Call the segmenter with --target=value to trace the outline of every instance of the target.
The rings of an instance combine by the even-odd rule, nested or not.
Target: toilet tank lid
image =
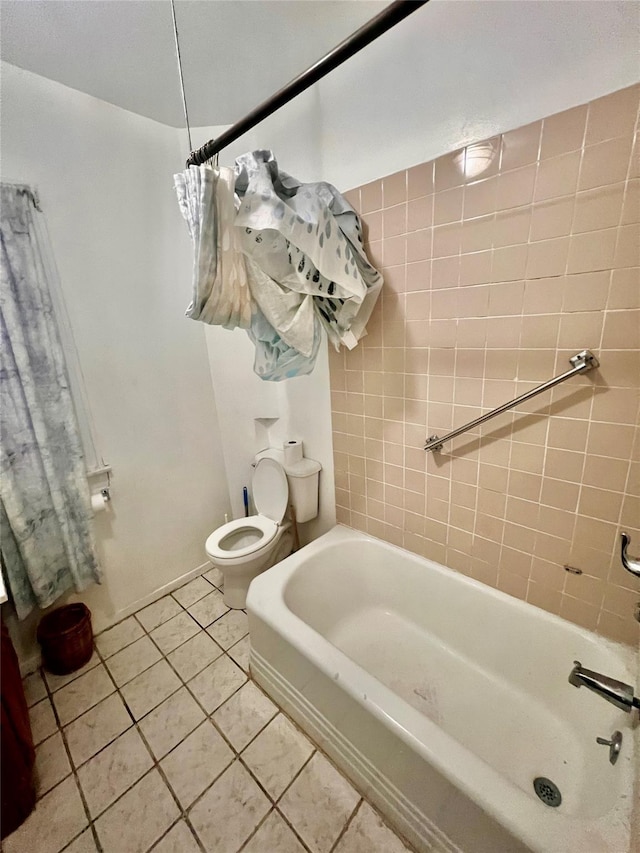
[[[278,524],[283,520],[287,508],[289,494],[287,478],[281,465],[271,458],[265,457],[258,461],[252,479],[252,494],[255,507],[259,514],[272,520]]]
[[[288,464],[284,464],[284,455],[282,451],[276,448],[268,448],[255,455],[255,464],[262,459],[266,458],[276,460],[288,476],[293,477],[306,477],[317,473],[322,470],[321,464],[315,460],[307,458],[306,457],[296,463]]]

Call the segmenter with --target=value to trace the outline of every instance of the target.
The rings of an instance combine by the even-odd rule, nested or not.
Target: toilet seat
[[[288,503],[289,491],[287,477],[281,465],[275,460],[265,457],[257,462],[252,478],[252,489],[254,504],[259,514],[279,524],[283,520]]]
[[[256,556],[273,541],[280,527],[276,522],[262,515],[256,515],[233,520],[216,529],[206,540],[205,549],[209,556],[217,561],[226,561],[235,562],[249,555]],[[248,536],[258,534],[254,540],[247,545],[239,548],[225,547],[224,539],[233,538],[233,534],[238,534],[246,529]]]

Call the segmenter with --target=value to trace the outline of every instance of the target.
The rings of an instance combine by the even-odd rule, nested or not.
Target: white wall
[[[262,381],[253,372],[254,347],[243,330],[228,331],[218,327],[205,327],[211,372],[218,405],[218,413],[233,514],[236,518],[243,514],[242,487],[250,484],[252,470],[250,464],[255,453],[267,446],[280,446],[284,440],[293,437],[303,439],[305,455],[321,462],[319,518],[300,526],[301,541],[306,542],[329,529],[335,524],[335,507],[328,362],[326,340],[322,345],[313,374],[276,383]],[[304,94],[227,148],[220,154],[220,164],[232,167],[237,156],[255,148],[272,148],[282,169],[303,181],[308,182],[322,179],[320,164],[320,142],[321,134],[318,92],[316,88]],[[192,129],[192,143],[196,147],[220,134],[225,127],[200,127]],[[181,151],[187,156],[186,134],[182,134]]]
[[[640,40],[637,3],[602,0],[590,2],[532,0],[432,0],[320,82],[322,176],[343,191],[390,173],[427,161],[471,142],[479,141],[630,85],[639,79],[638,44]]]
[[[98,629],[206,561],[204,541],[230,508],[203,327],[183,317],[190,295],[191,252],[186,227],[180,215],[172,185],[172,174],[183,166],[177,131],[4,63],[2,67],[2,179],[31,183],[39,189],[98,435],[99,450],[113,467],[112,509],[95,517],[95,530],[105,581],[83,594]],[[27,649],[33,619],[19,637]]]

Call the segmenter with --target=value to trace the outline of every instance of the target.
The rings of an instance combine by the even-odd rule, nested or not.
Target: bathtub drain
[[[547,805],[553,807],[558,807],[562,801],[562,797],[559,789],[552,781],[544,777],[538,777],[534,779],[533,784],[536,795]]]

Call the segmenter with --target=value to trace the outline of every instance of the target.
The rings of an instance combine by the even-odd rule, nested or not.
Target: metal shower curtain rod
[[[187,167],[204,163],[245,133],[344,62],[412,13],[427,3],[429,0],[395,0],[381,12],[344,40],[323,57],[254,109],[217,138],[209,141],[199,148],[191,152],[186,162]]]

